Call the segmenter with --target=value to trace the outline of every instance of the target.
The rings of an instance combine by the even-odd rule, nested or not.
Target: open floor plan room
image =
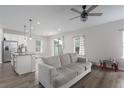
[[[124,86],[124,76],[123,71],[120,71],[117,73],[114,72],[110,69],[109,68],[104,71],[97,67],[98,66],[93,66],[92,68],[92,72],[90,73],[80,80],[75,84],[70,88],[123,88]],[[30,73],[19,76],[18,77],[12,69],[11,65],[8,63],[4,63],[6,64],[0,65],[0,72],[1,70],[0,75],[1,73],[0,82],[0,87],[2,88],[6,88],[4,87],[9,88],[44,88],[44,86],[40,84],[37,84],[37,81],[35,77],[35,73]]]
[[[0,88],[124,88],[124,11],[124,5],[0,5]]]

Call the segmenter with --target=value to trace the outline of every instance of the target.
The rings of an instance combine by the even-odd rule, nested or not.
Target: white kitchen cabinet
[[[15,69],[16,73],[20,75],[20,74],[24,74],[27,73],[32,72],[32,66],[31,55],[23,55],[25,56],[21,55],[23,56],[17,56],[16,59],[15,67],[16,65]]]
[[[16,73],[19,75],[27,73],[36,71],[36,66],[37,60],[34,58],[38,57],[42,57],[41,56],[40,54],[30,53],[23,53],[25,54],[21,53],[22,54],[18,53],[14,53],[13,55],[12,53],[12,58],[11,63]]]
[[[30,54],[13,54],[12,57],[11,63],[13,67],[15,72],[19,75],[27,73],[32,72],[32,55]]]

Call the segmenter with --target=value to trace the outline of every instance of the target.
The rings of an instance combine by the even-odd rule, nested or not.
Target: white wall
[[[34,39],[31,40],[27,39],[27,48],[29,52],[36,52],[36,42],[34,41],[38,40],[42,40],[43,48],[43,54],[41,55],[45,56],[49,55],[47,54],[48,48],[47,41],[47,37],[35,36],[31,37]]]
[[[111,57],[112,58],[116,58],[114,57],[121,59],[122,59],[120,62],[120,66],[123,67],[124,67],[124,64],[122,57],[123,55],[123,47],[122,32],[117,30],[121,29],[119,28],[124,28],[124,20],[120,20],[118,21],[112,22],[89,28],[85,29],[81,29],[71,32],[58,35],[54,36],[51,36],[49,39],[51,43],[51,39],[62,36],[64,36],[64,53],[71,52],[73,52],[73,39],[71,39],[75,36],[80,35],[85,35],[86,37],[85,43],[85,47],[86,57],[90,60],[96,62],[98,62],[100,58],[101,59],[106,59]],[[49,54],[52,55],[52,51],[51,44],[50,42],[50,49]],[[83,26],[83,21],[82,24]]]
[[[2,63],[2,46],[3,34],[3,30],[4,29],[0,28],[0,63]]]

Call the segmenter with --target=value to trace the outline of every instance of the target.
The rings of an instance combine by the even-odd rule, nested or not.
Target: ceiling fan
[[[97,5],[93,5],[86,10],[86,7],[88,6],[84,5],[82,7],[83,11],[80,11],[74,8],[71,8],[71,11],[75,12],[81,15],[71,18],[70,20],[72,20],[80,17],[82,20],[83,21],[85,22],[88,18],[88,16],[102,16],[103,13],[89,13],[97,7],[99,6]]]

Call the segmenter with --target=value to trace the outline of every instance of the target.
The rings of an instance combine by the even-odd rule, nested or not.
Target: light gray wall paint
[[[51,41],[52,39],[57,37],[64,36],[64,53],[71,52],[73,52],[73,39],[71,39],[75,36],[79,35],[83,35],[87,36],[84,38],[86,38],[85,43],[85,47],[86,57],[90,60],[96,62],[100,61],[98,60],[100,59],[117,58],[120,60],[120,67],[124,67],[124,63],[122,58],[123,54],[123,46],[122,31],[117,31],[121,28],[124,28],[124,20],[121,20],[117,21],[108,23],[93,27],[85,29],[80,29],[73,32],[60,34],[61,35],[51,36],[49,40]],[[50,49],[49,54],[52,55],[52,51],[51,44],[50,42]],[[83,26],[83,21],[82,24]]]

